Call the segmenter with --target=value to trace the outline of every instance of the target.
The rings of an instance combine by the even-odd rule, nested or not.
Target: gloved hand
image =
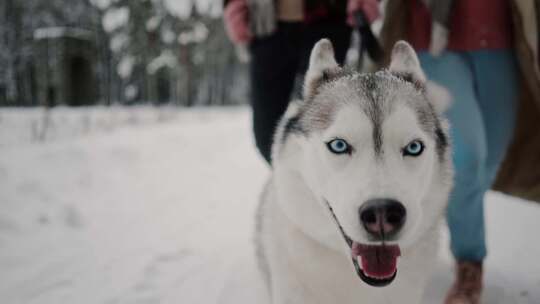
[[[430,42],[429,51],[432,56],[436,57],[440,56],[442,52],[446,49],[448,42],[449,33],[447,28],[443,25],[438,22],[433,22],[432,27],[431,39]]]
[[[246,0],[231,0],[226,6],[224,12],[224,21],[227,33],[232,42],[238,44],[244,45],[249,43],[252,39],[252,35],[249,24],[249,15],[248,6]]]
[[[347,11],[347,23],[352,27],[357,26],[355,19],[355,14],[359,12],[363,12],[367,20],[370,24],[379,18],[380,16],[379,4],[377,0],[348,0]]]

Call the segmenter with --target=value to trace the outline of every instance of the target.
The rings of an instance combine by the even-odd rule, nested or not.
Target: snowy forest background
[[[243,103],[246,95],[245,66],[238,61],[237,51],[227,39],[221,18],[221,1],[205,0],[1,0],[0,5],[0,98],[0,106],[40,106],[51,107],[59,105],[76,106],[87,105],[142,104],[191,106],[196,105],[219,105]]]

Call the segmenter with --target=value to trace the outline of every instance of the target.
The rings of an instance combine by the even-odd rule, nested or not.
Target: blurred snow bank
[[[169,121],[180,117],[185,120],[199,119],[203,117],[215,117],[223,111],[227,112],[238,108],[230,107],[220,109],[192,108],[191,109],[165,106],[160,107],[146,106],[123,107],[119,106],[97,106],[79,108],[57,107],[48,110],[43,108],[0,108],[0,149],[16,145],[73,138],[95,133],[108,132],[123,126],[130,126],[145,125]]]

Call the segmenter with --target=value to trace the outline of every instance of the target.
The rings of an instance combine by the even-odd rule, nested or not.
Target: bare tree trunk
[[[44,108],[42,116],[41,125],[40,131],[38,137],[38,141],[43,142],[47,139],[47,133],[50,127],[51,121],[51,112],[50,108],[47,104]]]
[[[18,98],[17,81],[17,69],[18,71],[17,63],[18,51],[20,51],[18,46],[21,28],[20,12],[16,6],[14,0],[5,0],[5,9],[3,18],[5,21],[6,31],[5,35],[7,50],[7,65],[5,66],[6,84],[6,95],[8,102],[12,104],[16,102]]]
[[[193,105],[192,82],[193,72],[190,59],[190,50],[188,45],[184,45],[180,47],[180,64],[182,68],[183,66],[183,71],[185,76],[184,91],[184,104],[189,107]]]

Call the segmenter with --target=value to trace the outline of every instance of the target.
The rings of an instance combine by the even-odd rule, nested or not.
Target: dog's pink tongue
[[[361,258],[361,261],[363,272],[368,276],[376,278],[387,278],[393,276],[397,270],[397,259],[401,254],[399,246],[394,245],[390,246],[384,245],[377,246],[373,245],[369,245],[353,244],[353,255]]]

